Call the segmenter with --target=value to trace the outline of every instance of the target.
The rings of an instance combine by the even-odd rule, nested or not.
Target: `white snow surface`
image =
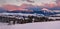
[[[39,22],[33,23],[21,24],[10,25],[6,25],[9,23],[0,23],[0,29],[60,29],[60,21],[53,21],[51,22]]]

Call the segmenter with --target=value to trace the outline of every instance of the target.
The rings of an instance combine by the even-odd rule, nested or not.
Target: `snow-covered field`
[[[51,22],[39,22],[33,23],[21,24],[10,25],[6,25],[9,23],[0,23],[0,29],[60,29],[60,21],[53,21]]]

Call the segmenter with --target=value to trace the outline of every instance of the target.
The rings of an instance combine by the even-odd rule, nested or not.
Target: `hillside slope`
[[[0,23],[0,29],[60,29],[60,21],[53,21],[51,22],[41,22],[33,23],[21,24],[9,25],[6,24],[8,23]]]

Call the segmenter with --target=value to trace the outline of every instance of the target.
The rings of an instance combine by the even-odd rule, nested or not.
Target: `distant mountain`
[[[8,11],[1,8],[0,9],[0,13],[5,13],[3,12],[10,13],[21,13],[32,14],[36,13],[37,14],[42,14],[47,16],[50,15],[59,14],[56,12],[51,12],[45,11],[45,12],[41,10],[42,11],[35,11],[31,12],[25,11],[21,11],[17,10],[13,11]]]
[[[6,12],[6,10],[5,9],[0,7],[0,13]]]
[[[31,12],[23,11],[15,10],[17,11],[7,11],[7,13],[21,13],[32,14],[36,13],[37,14],[42,14],[48,16],[48,15],[52,15],[57,14],[55,12],[51,13],[53,12],[49,12],[45,11],[47,12],[41,11],[35,11]]]
[[[48,15],[59,14],[55,12],[50,12],[46,11],[44,12],[43,10],[37,11],[27,12],[29,11],[21,11],[19,10],[9,11],[2,8],[0,8],[0,13],[5,13],[3,12],[10,13],[21,13],[32,14],[36,13],[37,14],[42,14],[48,16]]]

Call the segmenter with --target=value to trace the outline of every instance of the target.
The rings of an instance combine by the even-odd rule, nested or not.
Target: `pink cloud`
[[[31,12],[33,10],[24,9],[29,7],[26,5],[28,4],[22,4],[21,6],[11,5],[5,5],[2,7],[9,11],[19,10],[22,11],[26,11]]]

